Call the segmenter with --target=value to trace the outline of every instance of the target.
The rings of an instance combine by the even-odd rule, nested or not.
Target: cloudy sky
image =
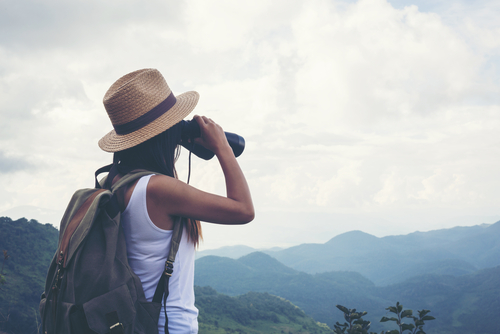
[[[139,68],[158,68],[176,94],[195,89],[201,96],[195,113],[210,116],[227,130],[245,137],[247,146],[239,160],[250,184],[256,209],[255,221],[245,226],[231,227],[204,224],[205,242],[202,249],[238,244],[260,247],[287,246],[303,243],[322,243],[345,231],[360,230],[379,236],[494,222],[500,219],[500,1],[482,0],[442,1],[432,0],[309,0],[241,1],[219,0],[72,0],[0,0],[0,215],[25,216],[56,225],[73,191],[82,187],[93,187],[93,171],[111,161],[111,155],[99,150],[96,142],[112,128],[101,102],[106,90],[118,77]],[[191,184],[208,191],[224,194],[224,182],[217,162],[193,158]],[[183,154],[177,166],[183,180],[187,174],[187,154]]]

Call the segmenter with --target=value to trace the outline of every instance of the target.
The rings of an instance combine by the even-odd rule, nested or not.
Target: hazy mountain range
[[[426,326],[431,334],[458,334],[497,333],[496,318],[500,312],[500,222],[490,225],[463,227],[380,238],[358,231],[344,233],[323,244],[305,244],[285,249],[274,249],[251,253],[236,259],[217,256],[204,256],[208,252],[201,252],[196,264],[195,285],[210,286],[219,292],[235,296],[252,291],[271,294],[285,298],[302,309],[316,320],[332,325],[337,321],[342,321],[342,313],[335,308],[337,304],[369,312],[366,319],[372,321],[374,331],[394,329],[378,322],[386,313],[385,308],[398,301],[412,310],[429,309],[437,319]],[[8,328],[9,332],[22,333],[36,325],[34,316],[48,265],[56,247],[58,232],[54,227],[23,219],[15,221],[0,216],[0,249],[7,249],[10,257],[4,264],[5,283],[0,294],[0,331]],[[237,306],[243,309],[254,306],[248,300],[243,304],[209,292],[204,302],[217,301],[221,315],[212,310],[210,304],[203,304],[207,313],[206,324],[217,333],[217,323],[235,330],[241,326],[270,326],[278,316],[280,323],[289,322],[282,314],[259,313],[259,309],[253,310],[265,321],[248,325],[237,321],[241,317],[236,313],[228,317],[227,312]],[[234,257],[253,251],[250,247],[228,247],[210,252],[222,252]],[[269,309],[268,302],[273,303],[272,298],[259,298],[262,308]],[[300,326],[314,326],[305,320]],[[10,315],[7,322],[1,316],[6,314]]]
[[[378,285],[385,285],[400,282],[418,274],[444,274],[457,276],[500,265],[500,221],[490,225],[479,225],[467,227],[458,227],[425,232],[415,232],[407,235],[378,237],[359,231],[352,231],[337,236],[323,244],[304,244],[280,250],[261,250],[289,267],[310,274],[333,271],[351,271],[358,272]],[[215,250],[199,252],[198,258],[208,255],[214,255],[235,258],[251,253],[256,250],[246,246],[233,246]]]
[[[374,331],[393,329],[390,323],[378,323],[382,316],[388,316],[386,308],[400,301],[405,308],[415,311],[428,308],[436,319],[425,326],[428,333],[452,334],[474,334],[481,333],[494,334],[498,333],[496,319],[500,313],[500,266],[480,270],[474,273],[461,276],[430,274],[421,275],[417,270],[413,273],[417,276],[402,282],[379,288],[372,282],[357,272],[340,271],[309,274],[295,270],[286,266],[270,256],[261,252],[255,252],[235,260],[226,257],[206,256],[196,261],[195,284],[199,286],[210,286],[219,292],[230,295],[240,295],[250,291],[265,292],[288,299],[318,321],[326,323],[332,328],[336,321],[343,322],[342,314],[334,307],[338,304],[369,313],[364,320],[370,320]]]

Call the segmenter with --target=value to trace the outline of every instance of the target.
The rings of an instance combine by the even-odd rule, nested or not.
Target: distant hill
[[[302,309],[316,320],[332,325],[336,321],[342,321],[342,314],[335,308],[336,304],[368,311],[367,320],[372,321],[374,331],[387,330],[377,321],[386,313],[385,308],[399,301],[406,307],[414,310],[426,308],[431,310],[438,320],[429,323],[428,333],[441,334],[498,333],[495,320],[500,311],[500,267],[476,270],[498,261],[498,231],[500,224],[415,233],[404,236],[378,238],[359,231],[355,231],[338,236],[323,245],[301,245],[304,249],[292,247],[296,259],[303,265],[315,262],[303,256],[312,249],[317,249],[317,265],[325,267],[313,274],[299,271],[262,252],[251,253],[237,260],[223,257],[207,256],[197,260],[195,282],[201,286],[210,285],[218,291],[234,296],[250,292],[267,293],[285,298]],[[0,286],[0,332],[15,333],[36,333],[36,317],[40,295],[48,266],[57,246],[58,232],[51,224],[42,225],[33,220],[19,219],[15,221],[6,217],[0,217],[0,250],[7,250],[10,257],[5,263],[4,270],[6,284]],[[217,313],[204,302],[228,298],[202,289],[204,296],[198,301],[207,314],[207,333],[217,332],[215,321],[234,332],[250,332],[248,328],[266,323],[266,317],[272,320],[277,318],[283,323],[289,321],[285,315],[275,312],[275,316],[263,313],[262,318],[248,326],[231,316]],[[388,271],[398,283],[379,288],[365,276],[353,271],[326,271],[328,263],[321,260],[324,249],[335,249],[333,255],[354,267],[366,270],[365,266],[375,272]],[[235,299],[227,299],[232,308],[250,307],[257,303],[251,295],[246,297],[250,304],[233,304]],[[293,334],[299,323],[312,330],[311,325],[299,321],[288,328]],[[384,255],[388,258],[380,262],[375,254]],[[376,269],[370,261],[383,268]]]
[[[196,251],[196,259],[206,256],[212,255],[219,256],[227,257],[231,258],[236,259],[251,253],[257,251],[257,249],[247,246],[241,245],[234,246],[227,246],[216,249],[207,250],[201,251]]]
[[[392,329],[389,324],[379,324],[380,318],[386,314],[385,308],[399,301],[407,308],[415,310],[430,309],[437,320],[426,325],[429,333],[452,334],[464,334],[475,333],[494,334],[498,333],[494,319],[500,312],[500,266],[481,270],[474,273],[457,277],[449,275],[419,275],[401,283],[384,287],[377,287],[369,280],[355,272],[331,272],[307,274],[285,266],[276,260],[265,254],[257,252],[248,255],[237,260],[212,256],[204,257],[196,261],[196,269],[195,284],[201,286],[209,285],[220,292],[232,295],[240,295],[250,291],[265,292],[288,299],[315,319],[332,327],[335,322],[342,320],[342,315],[334,306],[338,304],[368,312],[367,320],[372,321],[372,330],[377,331]]]
[[[224,257],[228,257],[233,259],[237,259],[241,257],[257,251],[268,252],[276,252],[284,249],[280,247],[274,247],[269,249],[261,250],[253,248],[248,246],[240,245],[235,246],[230,246],[220,247],[220,248],[201,251],[196,251],[196,259],[203,258],[201,257],[212,255]]]
[[[335,323],[334,319],[340,315],[335,307],[336,304],[348,304],[360,309],[366,308],[383,310],[387,305],[376,296],[368,295],[369,288],[375,286],[372,282],[355,272],[337,272],[312,275],[301,272],[285,266],[270,256],[260,252],[256,252],[236,260],[223,257],[207,256],[196,261],[195,285],[204,286],[210,286],[222,293],[235,296],[252,291],[272,294],[280,296],[289,300],[317,320],[327,323],[331,326]]]
[[[319,324],[290,302],[282,298],[264,293],[251,292],[237,297],[231,297],[218,293],[210,287],[195,287],[196,301],[196,306],[199,310],[199,332],[204,334],[227,333],[247,333],[251,334],[270,333],[315,333],[320,334],[333,332],[324,325]]]
[[[43,225],[34,220],[19,219],[14,221],[7,217],[0,217],[0,251],[7,250],[9,257],[5,262],[4,271],[6,283],[0,287],[0,330],[9,333],[36,333],[36,320],[40,321],[38,313],[38,307],[43,289],[49,264],[57,248],[59,231],[50,224]]]
[[[40,322],[38,307],[48,266],[57,247],[58,231],[50,224],[43,225],[34,220],[19,219],[15,221],[7,217],[0,217],[0,250],[7,250],[9,257],[3,267],[6,280],[5,284],[0,285],[0,333],[11,333],[15,334],[38,333],[37,326]],[[196,305],[200,311],[199,324],[201,333],[233,333],[294,333],[332,333],[325,325],[319,324],[296,306],[281,298],[264,293],[249,293],[236,298],[220,294],[210,288],[195,288],[196,298]]]
[[[267,251],[265,252],[291,268],[313,274],[330,271],[357,271],[378,285],[385,285],[400,282],[415,275],[415,272],[433,274],[445,273],[455,275],[461,275],[471,273],[479,269],[492,267],[500,265],[500,222],[490,225],[484,225],[468,227],[459,227],[427,232],[417,232],[406,235],[379,238],[360,231],[351,231],[335,237],[323,244],[304,244],[278,251]]]

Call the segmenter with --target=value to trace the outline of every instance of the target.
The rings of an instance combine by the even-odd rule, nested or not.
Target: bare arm
[[[205,117],[194,116],[200,127],[203,137],[196,141],[211,150],[216,154],[224,174],[226,186],[226,197],[211,194],[197,189],[171,177],[163,176],[153,176],[148,186],[148,192],[151,196],[155,210],[161,210],[166,214],[171,216],[176,215],[188,217],[204,221],[222,224],[245,224],[254,219],[254,210],[249,188],[243,173],[228,143],[221,127],[211,120]]]

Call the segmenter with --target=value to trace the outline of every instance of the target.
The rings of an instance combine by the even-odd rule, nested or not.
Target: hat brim
[[[113,130],[111,131],[99,140],[98,144],[101,149],[107,152],[118,152],[135,146],[163,132],[181,121],[193,111],[196,106],[199,99],[199,94],[195,91],[190,91],[176,96],[177,101],[174,106],[161,116],[152,122],[140,129],[128,134],[123,135],[119,135]]]

